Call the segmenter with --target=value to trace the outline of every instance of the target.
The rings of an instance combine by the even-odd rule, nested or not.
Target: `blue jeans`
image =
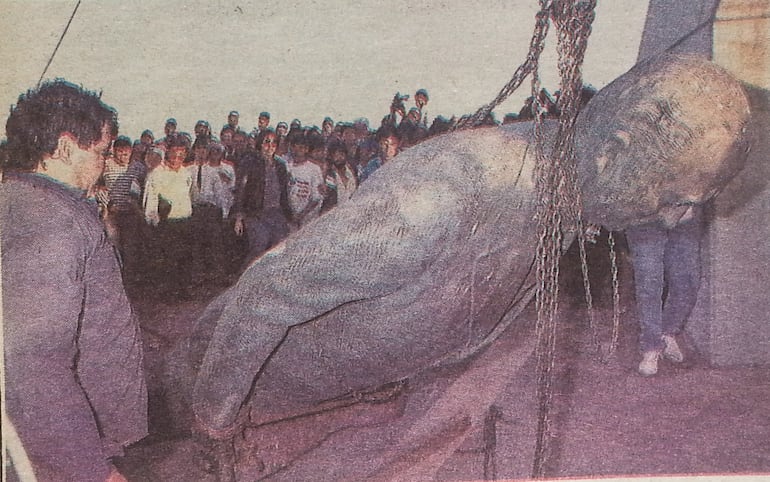
[[[640,347],[642,351],[660,350],[663,346],[661,335],[674,335],[680,332],[684,324],[696,302],[701,270],[700,249],[704,228],[702,209],[696,208],[693,218],[669,230],[656,223],[627,228],[626,232],[634,273],[637,312],[641,330]]]

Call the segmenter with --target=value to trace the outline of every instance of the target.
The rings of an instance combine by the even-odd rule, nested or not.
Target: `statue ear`
[[[631,142],[631,135],[627,131],[621,130],[617,130],[613,135],[613,139],[618,145],[620,151],[626,150],[630,146]]]
[[[607,166],[615,160],[619,154],[627,150],[631,142],[631,136],[627,131],[621,130],[616,130],[609,138],[603,147],[603,151],[597,159],[597,171],[600,175],[604,171]]]

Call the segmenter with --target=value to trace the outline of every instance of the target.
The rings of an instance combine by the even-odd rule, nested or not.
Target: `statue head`
[[[691,205],[702,204],[717,194],[743,166],[748,150],[747,128],[750,115],[748,101],[740,83],[726,71],[708,60],[693,56],[665,55],[639,64],[604,88],[589,102],[578,118],[577,145],[578,171],[583,191],[584,215],[587,221],[615,230],[656,220],[672,227]]]

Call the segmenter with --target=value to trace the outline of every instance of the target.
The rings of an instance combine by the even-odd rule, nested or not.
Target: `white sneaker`
[[[684,356],[674,336],[670,335],[663,335],[662,339],[664,343],[663,356],[672,362],[676,363],[680,363],[684,361]]]
[[[658,359],[660,355],[660,351],[648,351],[643,353],[643,358],[639,365],[638,370],[639,373],[644,376],[652,376],[656,374],[658,370]]]

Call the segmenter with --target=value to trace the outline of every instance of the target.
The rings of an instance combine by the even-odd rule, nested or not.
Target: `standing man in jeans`
[[[676,339],[696,302],[701,272],[701,242],[704,231],[703,207],[694,205],[688,207],[678,220],[671,219],[675,224],[669,227],[661,221],[629,227],[626,231],[634,273],[636,300],[641,331],[640,340],[642,359],[638,367],[639,373],[645,376],[655,375],[658,370],[658,360],[661,355],[673,363],[680,363],[685,359]],[[664,284],[666,288],[666,296],[664,300]]]

